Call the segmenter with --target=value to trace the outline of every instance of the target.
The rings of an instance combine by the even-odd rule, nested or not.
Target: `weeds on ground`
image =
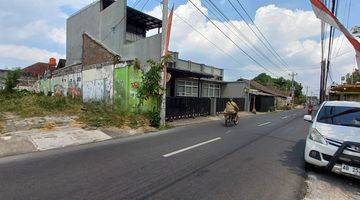
[[[17,91],[10,93],[4,92],[0,92],[0,113],[7,112],[11,112],[23,117],[45,116],[48,115],[77,115],[81,110],[82,104],[81,100],[69,98],[61,96],[47,96],[40,94],[33,93],[25,91]]]
[[[96,127],[117,127],[119,128],[124,126],[128,126],[132,128],[137,128],[141,126],[148,125],[147,119],[145,115],[141,113],[129,113],[122,111],[114,106],[104,103],[99,103],[93,102],[91,103],[85,103],[82,111],[79,117],[79,121],[89,126]]]
[[[59,96],[48,96],[41,94],[33,93],[26,91],[17,91],[10,93],[0,91],[0,130],[1,128],[1,114],[5,112],[13,113],[23,118],[30,117],[54,116],[75,115],[79,117],[77,120],[87,126],[94,127],[115,127],[120,128],[124,126],[128,126],[132,128],[138,128],[142,126],[147,126],[150,124],[147,114],[138,112],[134,113],[130,113],[122,111],[114,106],[103,102],[96,102],[84,103],[79,99],[74,99],[69,97]]]

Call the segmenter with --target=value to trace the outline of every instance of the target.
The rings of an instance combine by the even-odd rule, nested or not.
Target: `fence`
[[[211,102],[210,98],[187,97],[186,97],[167,97],[166,100],[166,118],[169,120],[181,118],[185,118],[198,116],[209,115],[210,113],[211,106]]]
[[[222,113],[224,110],[226,106],[226,103],[231,99],[229,98],[217,98],[216,101],[216,113]],[[234,101],[238,106],[240,110],[238,111],[244,111],[245,109],[245,99],[243,98],[233,98]]]

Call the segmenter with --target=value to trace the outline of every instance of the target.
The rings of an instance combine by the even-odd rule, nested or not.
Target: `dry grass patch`
[[[73,99],[69,97],[59,96],[48,96],[32,93],[25,91],[18,91],[10,94],[2,92],[0,92],[0,131],[1,129],[1,113],[9,112],[22,118],[53,116],[77,116],[77,122],[81,123],[85,127],[116,127],[118,128],[129,127],[133,129],[137,129],[141,127],[146,127],[150,126],[149,115],[142,113],[130,113],[121,111],[113,105],[102,103],[90,102],[92,103],[84,103],[79,99]],[[44,124],[44,129],[52,129],[57,124]]]

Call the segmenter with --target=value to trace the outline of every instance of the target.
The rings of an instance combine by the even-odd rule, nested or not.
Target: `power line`
[[[247,25],[251,30],[257,37],[261,42],[274,56],[280,64],[284,65],[284,68],[289,71],[292,71],[288,68],[289,66],[285,60],[279,55],[275,49],[268,40],[256,24],[245,8],[239,0],[236,0],[238,4],[239,4],[241,8],[252,23],[258,32],[260,33],[261,37],[253,30],[253,28],[246,23]],[[239,11],[238,10],[233,4],[230,0],[227,0],[244,21],[246,21]],[[267,46],[265,43],[265,42],[268,44]],[[261,38],[262,36],[262,40]]]
[[[346,12],[347,0],[345,0],[344,10],[343,14],[343,18],[345,18]],[[334,44],[334,48],[332,49],[338,49],[336,47],[338,46],[339,40],[340,39],[336,40]],[[341,5],[341,1],[339,1],[338,4],[338,6],[336,7],[340,8],[342,4]],[[333,51],[332,54],[333,57],[336,52],[334,51]],[[340,31],[339,34],[341,33]],[[338,17],[339,19],[339,16]],[[340,36],[341,38],[341,35]]]
[[[109,37],[111,32],[114,32],[117,26],[121,24],[121,22],[125,19],[126,15],[126,13],[119,21],[119,22],[115,24],[102,40],[103,41],[104,41]]]
[[[347,16],[346,23],[346,27],[348,30],[349,26],[349,21],[351,9],[351,0],[349,0]],[[346,36],[343,36],[341,41],[340,46],[337,51],[336,56],[338,55],[343,45],[343,44],[345,37]]]
[[[333,39],[335,32],[335,28],[332,26],[330,26],[329,40],[328,47],[328,54],[327,59],[326,74],[325,85],[327,85],[328,78],[330,70],[332,50],[333,44]],[[335,17],[337,14],[337,6],[338,1],[334,0],[332,0],[332,4],[331,12],[334,13]],[[330,5],[330,0],[329,3]]]
[[[229,27],[226,23],[223,23],[224,26],[232,33],[242,42],[244,43],[246,47],[250,49],[258,56],[264,58],[268,61],[273,65],[276,66],[276,64],[267,56],[259,49],[255,46],[249,42],[250,40],[247,36],[242,33],[229,19],[226,15],[222,13],[220,9],[219,9],[210,1],[215,8],[225,20],[229,22],[229,23],[233,28],[237,30],[238,31],[235,31]],[[219,21],[223,21],[209,8],[208,9]],[[241,38],[240,39],[240,35],[245,38],[246,39]]]
[[[281,73],[286,76],[286,73],[282,73],[281,71],[283,70],[282,68],[277,66],[270,58],[257,47],[250,42],[251,40],[245,35],[242,32],[225,14],[214,4],[212,0],[206,0],[209,1],[212,6],[213,7],[219,12],[228,23],[235,29],[237,33],[242,35],[242,37],[244,37],[246,42],[248,42],[250,46],[254,49],[269,62],[274,66],[280,69],[280,73]],[[229,27],[230,31],[232,31]],[[226,25],[226,23],[223,24]],[[247,26],[249,25],[247,24],[246,24]]]
[[[147,4],[148,4],[150,0],[147,0],[144,4],[140,10],[140,11],[144,11],[143,10]]]
[[[242,63],[230,54],[226,52],[226,51],[222,49],[217,45],[209,39],[202,33],[198,30],[190,23],[188,22],[182,17],[175,12],[174,11],[174,15],[181,20],[192,29],[197,32],[197,33],[211,44],[219,51],[230,58],[235,62],[239,64],[240,65],[242,65]],[[158,0],[157,1],[161,4],[161,2],[162,1]],[[252,72],[254,75],[258,75],[256,73]],[[171,10],[170,7],[169,10]],[[225,67],[224,69],[226,69]]]
[[[250,59],[262,68],[267,71],[271,74],[275,76],[276,76],[274,73],[267,69],[255,59],[245,51],[237,44],[227,35],[206,15],[199,7],[194,4],[192,0],[189,0],[190,3],[204,16],[209,20],[211,24],[212,24],[227,38],[243,53]]]
[[[135,2],[134,3],[132,6],[133,8],[137,8],[135,7],[143,0],[138,0]]]

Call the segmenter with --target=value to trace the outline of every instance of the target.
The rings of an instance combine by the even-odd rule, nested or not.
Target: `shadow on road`
[[[306,177],[306,174],[304,168],[304,161],[303,156],[305,145],[305,139],[302,139],[297,142],[289,149],[283,152],[281,157],[282,159],[280,160],[282,164],[282,165],[286,166],[289,171],[299,176]]]

